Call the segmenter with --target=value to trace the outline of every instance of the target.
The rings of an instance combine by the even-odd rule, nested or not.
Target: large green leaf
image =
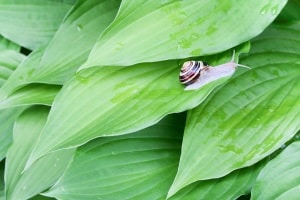
[[[19,47],[5,39],[1,38],[0,43],[0,88],[2,88],[3,84],[13,72],[17,67],[25,58],[22,54],[18,53],[19,49]],[[0,147],[0,160],[2,160],[5,156],[9,146],[11,144],[12,140],[12,130],[13,124],[16,118],[20,113],[22,110],[22,108],[18,109],[13,109],[1,110],[0,113],[0,142],[1,140]]]
[[[5,184],[6,198],[9,199],[26,199],[37,194],[52,185],[61,175],[68,165],[68,164],[73,156],[74,150],[72,149],[68,150],[64,150],[49,154],[38,161],[25,171],[23,171],[24,167],[34,145],[38,138],[47,118],[49,110],[47,107],[31,107],[22,114],[17,120],[14,127],[14,140],[12,145],[7,154],[5,170],[5,178],[6,186]]]
[[[227,80],[234,71],[231,67],[228,68],[231,73],[224,77],[211,82],[205,85],[199,90],[187,91],[179,82],[178,77],[180,69],[179,62],[175,60],[156,63],[149,63],[141,64],[125,68],[117,67],[92,68],[84,70],[71,80],[68,84],[64,85],[54,102],[46,125],[41,136],[40,140],[33,153],[28,165],[36,159],[49,152],[64,148],[74,147],[82,144],[94,138],[103,136],[124,134],[139,130],[158,122],[161,118],[170,113],[181,112],[194,107],[201,103],[214,88]],[[230,60],[228,55],[220,55]]]
[[[71,11],[68,15],[51,41],[50,41],[48,46],[44,46],[36,50],[29,55],[27,60],[23,63],[18,68],[4,85],[0,92],[0,100],[4,100],[19,88],[27,84],[35,82],[36,83],[62,84],[73,75],[76,70],[86,59],[98,36],[114,18],[119,4],[119,0],[110,1],[108,0],[99,2],[98,0],[94,0],[86,1],[82,0],[77,2]],[[40,88],[44,88],[49,86],[40,85]],[[39,93],[38,88],[35,93]],[[32,91],[27,91],[25,92],[29,93]],[[32,100],[37,102],[34,98]]]
[[[269,162],[259,175],[253,188],[252,193],[251,200],[283,200],[290,199],[288,200],[298,199],[300,195],[300,159],[299,155],[300,153],[300,141],[290,144],[280,155],[279,155]]]
[[[169,188],[176,173],[179,159],[182,135],[184,126],[184,115],[169,115],[157,124],[153,126],[135,133],[123,136],[100,138],[89,143],[81,147],[77,150],[73,161],[64,175],[45,195],[57,198],[57,199],[74,200],[112,199],[117,200],[135,199],[148,200],[165,199]]]
[[[300,7],[300,1],[298,0],[289,0],[287,4],[282,11],[276,20],[282,22],[284,22],[294,20],[300,20],[300,11],[299,13]]]
[[[88,0],[90,1],[83,0],[79,0],[68,15],[47,47],[40,62],[39,67],[35,67],[35,71],[26,79],[31,82],[39,82],[59,84],[63,83],[72,76],[76,70],[87,58],[98,37],[113,20],[119,7],[121,0]]]
[[[239,74],[234,77],[225,85],[209,97],[198,107],[189,112],[184,137],[181,158],[177,175],[175,180],[168,194],[171,195],[183,187],[198,180],[210,179],[220,177],[236,169],[250,165],[260,160],[277,149],[294,135],[300,127],[300,114],[299,110],[300,104],[300,84],[299,80],[300,76],[300,43],[299,39],[300,31],[300,23],[290,25],[274,26],[270,28],[253,42],[251,53],[240,61],[250,66],[254,69]]]
[[[34,69],[34,67],[39,65],[40,60],[43,54],[44,48],[45,47],[42,47],[34,51],[24,59],[22,63],[20,63],[16,70],[12,73],[6,81],[5,81],[0,89],[0,102],[6,99],[11,93],[25,85],[27,83],[26,78],[29,74],[31,74]],[[21,69],[24,69],[25,67],[28,71],[26,73]]]
[[[71,1],[55,0],[0,0],[0,34],[9,39],[27,48],[31,49],[35,49],[43,44],[47,43],[56,31],[63,18],[67,12],[72,6]]]
[[[208,1],[204,0],[187,0],[183,1],[173,0],[147,1],[141,1],[123,0],[118,14],[115,20],[98,40],[87,61],[80,69],[96,66],[109,66],[114,65],[119,66],[130,65],[142,62],[149,62],[212,54],[231,48],[252,38],[262,32],[274,19],[279,13],[286,3],[286,0],[260,0],[244,1],[228,0],[224,1],[212,0]]]
[[[0,110],[0,124],[1,122],[0,131],[0,142],[1,140],[0,147],[0,160],[2,160],[5,156],[10,145],[11,145],[13,138],[13,125],[16,119],[20,114],[23,110],[23,108],[14,108],[10,109]]]
[[[18,51],[20,50],[20,46],[8,40],[1,35],[0,36],[0,51],[7,50],[13,50]]]
[[[2,87],[7,80],[17,67],[25,58],[25,56],[21,54],[14,50],[4,50],[0,51],[0,88]]]
[[[29,85],[20,89],[16,91],[11,95],[7,97],[7,98],[0,102],[0,110],[6,108],[28,105],[46,105],[51,106],[54,99],[58,92],[60,91],[61,87],[60,85],[37,84],[36,84],[29,84]]]
[[[266,163],[263,161],[255,165],[242,169],[237,170],[226,176],[221,178],[215,179],[210,180],[198,181],[188,186],[180,191],[172,197],[171,196],[170,200],[194,200],[223,199],[225,200],[230,199],[236,199],[241,196],[249,193],[261,169]]]

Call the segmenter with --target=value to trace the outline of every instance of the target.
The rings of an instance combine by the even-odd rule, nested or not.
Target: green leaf
[[[0,34],[9,39],[27,48],[31,49],[35,49],[44,44],[47,43],[56,31],[63,18],[72,5],[71,1],[53,0],[0,0]]]
[[[0,200],[5,200],[4,187],[4,162],[0,162]]]
[[[39,135],[46,121],[48,115],[49,109],[45,107],[32,107],[25,111],[17,120],[14,127],[14,142],[9,150],[6,158],[5,179],[6,184],[5,187],[6,195],[7,199],[26,199],[41,192],[53,184],[62,174],[68,165],[74,154],[74,149],[64,150],[49,154],[38,161],[25,171],[23,170],[26,162],[32,150],[33,146],[38,140]]]
[[[294,135],[300,127],[299,121],[300,117],[299,106],[300,108],[300,84],[299,80],[300,76],[300,58],[299,51],[300,43],[299,39],[300,31],[300,22],[296,24],[270,27],[264,34],[253,41],[251,53],[240,61],[253,69],[234,76],[229,82],[211,95],[198,107],[189,112],[184,137],[181,158],[177,175],[172,187],[169,192],[170,197],[182,188],[198,180],[202,180],[221,177],[236,169],[251,165],[262,159],[277,149]]]
[[[14,50],[3,50],[1,51],[0,52],[0,88],[2,87],[7,80],[17,67],[25,58],[25,56]]]
[[[185,115],[170,115],[157,124],[153,126],[135,133],[122,136],[101,138],[92,141],[81,147],[77,150],[73,161],[64,175],[45,195],[61,199],[69,200],[80,199],[90,200],[97,199],[123,199],[141,199],[146,200],[165,199],[169,188],[175,175],[178,164],[184,123],[184,119]]]
[[[63,84],[66,80],[71,78],[78,67],[86,60],[89,53],[97,38],[100,34],[113,19],[117,11],[119,0],[110,1],[108,0],[99,2],[98,0],[94,0],[86,1],[82,0],[75,4],[73,8],[66,18],[53,38],[50,42],[48,46],[44,46],[36,50],[29,55],[27,60],[19,66],[0,91],[0,101],[5,99],[18,89],[27,84],[34,83]],[[49,86],[40,85],[41,88]]]
[[[289,0],[287,4],[282,11],[276,20],[276,21],[283,22],[296,20],[300,20],[300,11],[299,13],[300,5],[300,1],[298,0]]]
[[[20,50],[20,46],[16,44],[11,41],[8,40],[1,35],[0,36],[0,51],[7,50],[13,50],[18,51]]]
[[[12,142],[13,136],[13,125],[16,119],[24,109],[22,108],[14,108],[10,109],[0,110],[0,120],[1,124],[0,129],[0,142],[1,140],[0,147],[0,160],[2,160],[5,156],[8,150],[8,149]]]
[[[260,171],[265,164],[265,162],[261,162],[253,166],[242,169],[237,170],[226,176],[221,178],[209,180],[202,181],[198,181],[188,186],[180,191],[168,200],[193,200],[222,199],[236,199],[242,195],[249,193]]]
[[[96,66],[126,66],[143,62],[149,62],[212,54],[220,52],[247,41],[260,33],[274,20],[286,3],[286,0],[275,0],[271,1],[267,0],[238,1],[234,0],[221,1],[215,0],[208,1],[190,0],[180,1],[176,0],[142,1],[123,0],[116,18],[114,21],[98,40],[87,61],[80,69]]]
[[[105,0],[101,1],[97,0],[79,0],[65,19],[55,35],[46,48],[42,58],[38,67],[36,65],[34,70],[27,79],[28,82],[39,82],[55,84],[61,84],[72,77],[76,70],[87,58],[98,37],[113,20],[116,14],[120,4],[121,0]]]
[[[26,57],[16,51],[18,50],[17,46],[6,40],[2,39],[0,42],[0,88],[2,89],[3,85],[16,68],[25,58]],[[21,108],[17,108],[19,109],[12,109],[0,110],[0,120],[1,124],[0,129],[0,160],[2,160],[5,156],[10,145],[12,141],[12,130],[13,124],[15,120],[23,109]]]
[[[60,85],[35,84],[30,84],[16,91],[11,95],[9,96],[4,100],[0,102],[0,109],[8,108],[12,107],[28,105],[44,105],[51,106],[54,99],[59,91],[60,91],[61,87]]]
[[[225,77],[217,79],[205,85],[198,90],[193,90],[187,91],[179,82],[178,77],[180,69],[179,62],[174,60],[156,63],[146,63],[133,66],[127,68],[115,67],[92,68],[84,70],[71,80],[68,84],[64,85],[54,102],[46,125],[43,131],[40,142],[37,145],[28,163],[28,165],[36,159],[49,152],[64,148],[78,146],[94,138],[103,136],[124,134],[136,131],[157,123],[161,119],[166,115],[172,113],[181,112],[194,107],[201,103],[213,89],[227,80],[234,71],[229,67],[230,73]],[[229,55],[226,60],[230,60]]]
[[[264,169],[260,173],[253,188],[252,193],[251,200],[271,200],[275,199],[277,200],[294,199],[298,199],[300,195],[300,185],[299,181],[300,177],[300,160],[299,156],[300,152],[300,141],[291,144],[280,154],[268,163]]]
[[[34,51],[17,67],[15,67],[16,69],[9,77],[4,83],[0,89],[0,102],[4,100],[16,90],[19,89],[27,83],[26,78],[29,74],[31,74],[34,69],[34,66],[38,66],[38,65],[43,54],[44,48],[45,47],[42,47]],[[25,69],[25,67],[28,71],[26,73],[21,69]]]

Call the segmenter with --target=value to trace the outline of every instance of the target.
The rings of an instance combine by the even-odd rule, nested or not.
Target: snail
[[[250,67],[243,65],[242,65],[235,62],[234,63],[235,51],[233,51],[233,55],[231,61],[228,62],[223,64],[219,65],[213,67],[202,61],[188,61],[184,62],[180,71],[179,78],[180,83],[184,85],[185,86],[185,90],[197,89],[204,85],[205,84],[223,77],[230,76],[234,73],[235,70],[238,66],[243,67],[250,69],[252,69]]]

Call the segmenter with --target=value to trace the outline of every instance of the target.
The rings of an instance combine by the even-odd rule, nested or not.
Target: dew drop
[[[80,24],[76,25],[77,32],[78,30],[80,32],[82,29],[82,25],[78,25]]]
[[[274,5],[276,6],[272,7],[271,12],[272,15],[277,15],[278,13],[279,8],[278,5]]]
[[[269,10],[271,5],[269,3],[267,4],[261,8],[260,13],[260,14],[265,15],[268,11]]]
[[[79,73],[76,74],[76,79],[82,84],[87,84],[89,80],[89,78],[84,76]]]
[[[115,50],[120,51],[122,48],[123,50],[124,44],[122,42],[118,42],[115,46]]]

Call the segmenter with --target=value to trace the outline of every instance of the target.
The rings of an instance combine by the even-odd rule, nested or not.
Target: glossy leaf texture
[[[276,19],[276,21],[283,22],[283,23],[286,22],[296,20],[300,20],[300,11],[299,13],[300,5],[300,1],[298,0],[289,0],[288,2],[280,14]]]
[[[0,0],[0,34],[22,46],[33,50],[48,42],[55,32],[62,21],[65,15],[72,6],[72,1],[52,0]]]
[[[61,91],[55,99],[46,124],[39,141],[33,152],[28,165],[40,157],[50,152],[63,148],[67,148],[81,145],[96,137],[118,135],[125,134],[139,130],[154,124],[168,114],[173,113],[181,112],[194,107],[201,103],[214,88],[223,83],[231,77],[229,76],[218,79],[205,85],[201,89],[190,91],[185,91],[178,79],[180,67],[180,62],[175,60],[163,62],[140,64],[126,68],[116,67],[93,68],[85,70],[79,73],[68,83],[64,85]],[[229,56],[220,55],[230,60]]]
[[[25,62],[21,64],[8,80],[0,91],[0,103],[2,100],[2,105],[0,107],[7,107],[25,103],[40,104],[47,104],[52,101],[56,94],[54,90],[58,88],[57,84],[63,84],[68,79],[73,76],[76,70],[87,57],[97,38],[100,34],[114,18],[115,15],[120,2],[119,0],[109,1],[108,0],[104,1],[90,0],[92,1],[78,1],[69,13],[48,45],[42,47],[33,51]],[[45,89],[49,88],[51,86],[51,94],[45,93]],[[56,84],[53,86],[40,84],[39,87],[37,83]],[[22,102],[21,96],[26,98],[26,102]],[[35,98],[37,93],[41,98],[41,100]],[[21,90],[17,89],[29,85]],[[31,82],[35,84],[30,86]],[[14,93],[12,97],[10,95]]]
[[[108,0],[104,1],[90,0],[92,1],[78,1],[71,10],[48,45],[45,45],[34,51],[29,55],[27,60],[19,66],[15,72],[5,84],[3,89],[0,92],[0,99],[3,100],[18,89],[28,84],[33,83],[62,84],[68,79],[73,76],[75,71],[86,59],[97,38],[101,33],[114,18],[119,4],[119,0],[109,1]]]
[[[50,42],[47,46],[43,54],[43,56],[39,64],[26,79],[30,82],[39,82],[55,84],[62,84],[73,76],[76,70],[87,58],[98,37],[113,20],[115,17],[119,7],[121,0],[105,0],[101,1],[97,0],[79,0],[67,16]]]
[[[245,168],[237,170],[221,178],[201,181],[198,181],[188,186],[177,193],[172,197],[168,200],[196,200],[219,199],[237,199],[241,196],[249,193],[258,175],[262,168],[265,164],[265,160],[252,166]]]
[[[113,23],[110,25],[96,43],[87,61],[80,69],[96,66],[127,66],[138,63],[175,59],[213,54],[226,50],[251,39],[260,33],[274,20],[286,3],[286,0],[276,0],[272,1],[266,0],[239,1],[233,0],[221,1],[213,0],[209,1],[199,0],[187,0],[183,1],[173,0],[141,1],[123,0],[117,16]]]
[[[0,147],[0,161],[5,157],[10,146],[13,140],[13,127],[14,123],[17,118],[21,113],[24,109],[22,108],[12,108],[10,109],[0,110],[0,120],[1,124],[0,129],[0,142],[1,140]]]
[[[81,199],[89,200],[98,199],[112,199],[119,200],[133,199],[154,200],[166,199],[167,192],[175,175],[178,164],[182,137],[184,126],[185,113],[181,114],[169,115],[157,124],[153,126],[134,133],[122,136],[99,138],[88,143],[77,149],[74,159],[67,171],[57,183],[47,192],[43,195],[54,197],[58,199],[72,200]]]
[[[300,185],[299,181],[300,177],[300,160],[299,156],[300,150],[300,142],[298,141],[288,146],[284,151],[268,163],[265,167],[260,173],[252,190],[251,194],[251,200],[271,200],[275,199],[277,200],[294,199],[298,199],[300,195]]]
[[[1,113],[1,109],[24,106],[37,105],[44,105],[51,106],[54,99],[60,90],[62,86],[58,85],[40,84],[30,84],[16,91],[5,99],[0,102],[0,111]]]
[[[16,120],[14,128],[14,140],[12,145],[7,154],[5,170],[5,182],[6,200],[27,199],[41,192],[49,187],[59,178],[66,168],[73,156],[74,150],[72,149],[59,151],[53,154],[49,154],[41,159],[24,172],[24,167],[33,147],[34,143],[38,140],[39,135],[46,121],[49,110],[47,107],[38,106],[40,107],[32,107],[28,109]]]
[[[300,79],[300,45],[299,41],[300,27],[299,22],[288,25],[273,25],[253,42],[250,54],[240,60],[244,64],[253,68],[235,75],[227,84],[220,88],[211,95],[198,107],[189,112],[183,142],[182,152],[177,176],[169,192],[170,197],[182,188],[198,180],[203,180],[221,177],[236,169],[248,166],[255,163],[276,150],[294,135],[300,127],[299,121],[300,117],[299,109],[300,105]]]
[[[1,37],[0,44],[0,88],[2,88],[3,84],[14,71],[17,67],[25,58],[25,56],[24,56],[18,52],[20,48],[19,46]],[[10,144],[11,144],[12,140],[12,132],[13,124],[15,120],[23,109],[22,108],[18,108],[16,109],[12,109],[0,110],[0,120],[1,124],[0,129],[0,160],[2,160],[5,156]]]
[[[2,36],[0,36],[0,51],[5,50],[13,50],[18,51],[20,50],[20,46],[7,39]]]

